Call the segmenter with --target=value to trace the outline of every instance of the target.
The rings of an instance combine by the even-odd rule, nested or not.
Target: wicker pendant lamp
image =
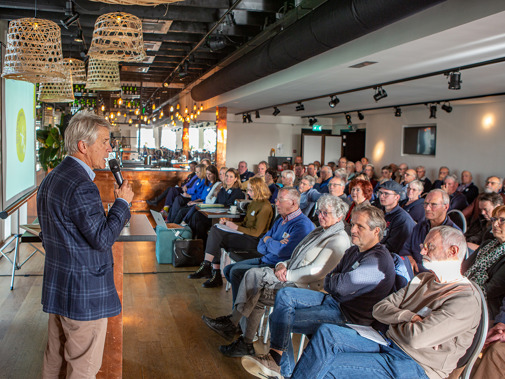
[[[70,70],[72,80],[73,84],[86,84],[86,74],[85,65],[84,61],[78,59],[70,58],[65,58],[63,61],[63,65]]]
[[[91,46],[88,53],[90,57],[102,60],[114,61],[137,62],[142,61],[146,55],[143,42],[142,23],[138,17],[127,13],[119,12],[115,12],[101,15],[97,20],[95,24]]]
[[[121,89],[119,73],[119,65],[117,61],[106,61],[93,58],[90,58],[88,66],[88,72],[86,85],[86,89],[109,91],[116,91]]]
[[[45,83],[40,85],[40,90],[39,101],[49,103],[66,103],[74,101],[73,87],[72,82],[72,77],[70,69],[65,68],[65,80],[63,81],[52,83]]]
[[[150,6],[155,6],[157,5],[173,3],[182,1],[184,0],[90,0],[92,1],[118,5],[127,5]]]
[[[23,18],[14,20],[9,23],[7,39],[7,46],[2,77],[9,79],[21,80],[36,83],[46,83],[64,80],[65,76],[64,72],[61,42],[61,30],[57,24],[49,20],[34,18]]]

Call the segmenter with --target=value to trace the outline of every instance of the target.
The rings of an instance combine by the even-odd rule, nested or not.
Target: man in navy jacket
[[[52,378],[72,374],[81,377],[94,377],[100,369],[107,326],[107,318],[118,315],[121,311],[121,304],[114,284],[112,246],[130,216],[129,205],[133,197],[133,193],[126,179],[120,189],[115,190],[116,200],[106,217],[97,186],[93,183],[94,175],[93,169],[103,169],[110,150],[109,123],[90,112],[81,112],[73,117],[65,133],[65,145],[69,156],[44,179],[39,188],[37,198],[37,209],[41,230],[41,239],[46,252],[42,293],[43,311],[49,313],[48,339],[43,366],[43,378]]]

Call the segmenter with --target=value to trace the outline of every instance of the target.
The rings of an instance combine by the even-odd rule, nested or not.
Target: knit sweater
[[[243,221],[237,223],[239,231],[251,236],[258,237],[268,231],[273,214],[272,206],[270,204],[268,200],[257,201],[255,200],[248,205],[246,215]]]
[[[481,318],[481,300],[477,291],[466,278],[446,283],[439,283],[434,273],[419,273],[407,286],[376,304],[373,309],[373,316],[380,322],[390,325],[387,336],[417,362],[422,366],[428,376],[432,379],[446,378],[454,369],[458,361],[465,353],[472,342]],[[431,313],[421,321],[412,323],[411,318],[424,307],[431,308]]]

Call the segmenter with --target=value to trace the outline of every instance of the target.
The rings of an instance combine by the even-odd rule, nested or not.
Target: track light
[[[430,118],[436,119],[437,107],[434,103],[432,106],[431,104],[429,108],[430,110],[430,114],[429,118],[432,119]]]
[[[448,85],[448,89],[453,90],[460,90],[462,81],[461,80],[461,73],[458,71],[454,72],[450,72],[448,75],[449,80]]]
[[[363,120],[364,118],[364,116],[362,112],[358,111],[357,114],[359,120]]]
[[[297,110],[295,111],[303,111],[305,110],[304,105],[300,102],[299,102],[295,109]]]
[[[83,42],[83,33],[81,29],[79,29],[75,37],[74,36],[74,41],[77,42]]]
[[[352,125],[351,115],[347,114],[345,114],[345,118],[346,118],[347,125]]]
[[[395,107],[395,111],[394,116],[397,117],[401,117],[402,115],[402,111],[400,107]]]
[[[441,106],[441,109],[448,113],[452,112],[453,109],[449,102],[445,103]]]
[[[340,101],[336,95],[330,97],[329,106],[332,108],[334,108]]]
[[[75,22],[79,19],[80,15],[78,12],[75,12],[64,20],[60,20],[60,22],[64,28],[68,30],[69,27]]]
[[[249,114],[248,112],[246,118],[248,123],[252,123],[253,122],[252,119],[250,112]]]
[[[376,92],[373,96],[373,97],[376,102],[382,99],[387,97],[388,96],[385,90],[380,86],[375,88]]]
[[[246,113],[243,113],[242,117],[243,123],[246,123],[247,121],[247,117]]]
[[[280,112],[280,110],[276,107],[274,107],[273,116],[277,116]]]
[[[255,113],[255,118],[258,119],[260,118],[260,114],[258,110],[256,110]]]

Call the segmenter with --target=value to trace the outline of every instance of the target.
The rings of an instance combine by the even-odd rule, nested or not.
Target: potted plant
[[[40,146],[38,150],[38,155],[39,161],[45,171],[49,171],[57,166],[65,158],[66,154],[64,147],[64,132],[69,120],[65,115],[62,115],[60,125],[52,127],[50,126],[46,129],[41,129],[36,131],[36,136]]]

